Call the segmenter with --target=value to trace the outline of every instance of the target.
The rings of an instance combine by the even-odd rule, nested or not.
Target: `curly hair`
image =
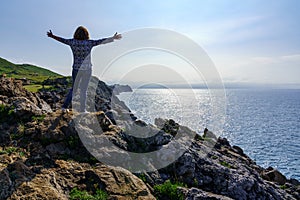
[[[73,38],[79,40],[88,40],[89,38],[89,34],[88,30],[84,27],[83,26],[79,26],[76,30],[74,34]]]

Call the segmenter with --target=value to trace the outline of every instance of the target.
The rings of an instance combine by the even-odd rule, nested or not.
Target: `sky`
[[[135,30],[150,28],[169,30],[182,35],[195,42],[207,55],[214,65],[222,81],[226,83],[249,83],[287,85],[300,85],[300,11],[300,0],[247,0],[243,1],[233,0],[166,0],[162,1],[130,0],[124,1],[118,0],[112,1],[92,0],[88,1],[72,0],[61,1],[57,0],[46,1],[29,0],[25,1],[17,0],[1,1],[0,24],[0,57],[16,63],[29,63],[44,67],[64,75],[71,75],[72,57],[70,48],[47,37],[46,32],[51,29],[54,34],[67,38],[72,38],[74,30],[81,25],[86,26],[92,39],[97,39],[111,36],[116,32],[123,33],[123,40],[94,48],[92,55],[95,74],[101,67],[101,60],[106,54],[131,43],[135,42],[131,33]],[[137,65],[134,60],[138,59],[144,61],[137,64],[151,68],[151,58],[155,59],[159,58],[157,62],[153,64],[153,69],[158,70],[157,64],[167,66],[169,70],[179,73],[185,73],[179,70],[187,71],[184,78],[192,77],[193,73],[188,74],[189,68],[183,62],[162,51],[153,52],[148,50],[129,54],[123,58],[123,70],[121,60],[112,67],[110,73],[103,79],[113,82],[118,82],[121,78],[128,77],[132,80],[132,75],[124,74],[129,72],[122,71],[130,65]],[[157,77],[165,77],[152,75],[150,71],[144,74],[142,70],[134,70],[129,73],[141,73],[134,76],[140,79],[148,79],[153,78],[153,82],[158,81]],[[136,41],[147,40],[152,36],[139,34]],[[160,37],[156,40],[177,44],[182,43]],[[163,66],[161,73],[167,72],[171,81],[172,77]],[[169,63],[160,61],[168,59]],[[197,77],[192,79],[197,83]]]

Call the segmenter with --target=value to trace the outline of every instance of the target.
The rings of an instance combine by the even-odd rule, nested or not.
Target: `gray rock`
[[[263,171],[262,173],[262,177],[267,180],[270,181],[277,183],[281,185],[284,185],[287,181],[286,177],[281,173],[277,170],[272,168],[273,167],[269,167],[269,168]]]
[[[64,155],[69,155],[71,153],[69,149],[67,148],[65,143],[61,142],[60,143],[56,143],[48,144],[50,145],[46,146],[46,150],[48,151],[51,156]]]
[[[4,146],[8,145],[11,141],[11,139],[9,131],[5,130],[1,130],[0,128],[0,146]]]
[[[32,116],[39,116],[43,114],[42,110],[35,104],[27,99],[28,98],[22,97],[15,97],[11,99],[13,107],[14,107],[14,112],[17,117],[21,117],[20,118],[29,120]]]
[[[185,195],[185,200],[232,200],[234,199],[221,195],[219,195],[204,191],[200,189],[196,188],[192,188],[188,189],[184,188],[180,188],[180,191],[184,193]]]

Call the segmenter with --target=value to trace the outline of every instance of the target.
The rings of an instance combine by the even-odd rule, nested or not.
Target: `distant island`
[[[131,87],[129,85],[125,85],[115,84],[111,86],[111,88],[113,91],[115,95],[117,95],[123,92],[131,92],[133,91]]]

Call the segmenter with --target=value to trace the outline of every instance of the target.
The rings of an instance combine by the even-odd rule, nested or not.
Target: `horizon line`
[[[221,88],[228,89],[300,89],[300,83],[285,83],[281,84],[275,83],[248,83],[238,82],[234,83],[226,82],[220,87],[221,86],[213,86],[209,88],[204,84],[192,84],[189,86],[185,84],[168,84],[164,85],[156,84],[150,84],[139,86],[139,84],[137,83],[114,83],[110,85],[117,84],[124,85],[128,85],[133,89],[223,89]]]

